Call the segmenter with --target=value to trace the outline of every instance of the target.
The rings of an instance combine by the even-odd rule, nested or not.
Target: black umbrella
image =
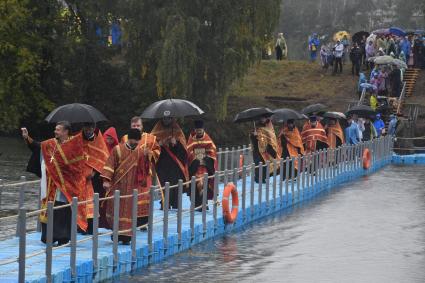
[[[71,123],[96,123],[102,121],[107,121],[107,118],[97,109],[90,105],[77,103],[67,104],[59,107],[53,110],[45,119],[48,123],[55,123],[61,121],[67,121]]]
[[[164,100],[158,101],[152,104],[147,108],[144,111],[141,116],[142,118],[147,119],[160,119],[166,117],[178,118],[182,117],[193,116],[198,116],[203,114],[205,112],[195,104],[189,101],[180,99],[166,99]]]
[[[364,105],[357,105],[355,106],[354,106],[348,110],[347,115],[351,115],[355,114],[361,117],[367,118],[372,117],[376,115],[376,113],[370,106]]]
[[[319,113],[324,112],[327,110],[327,106],[326,106],[322,104],[318,103],[319,104],[313,104],[306,107],[302,109],[301,113],[306,115],[315,114]]]
[[[369,32],[365,31],[360,31],[356,33],[355,33],[352,38],[352,42],[355,42],[360,43],[363,38],[364,35],[367,38],[370,34]]]
[[[338,119],[346,119],[346,115],[340,112],[327,112],[323,114],[324,119],[325,118]]]
[[[278,109],[274,111],[274,113],[272,117],[273,122],[280,123],[285,122],[288,120],[296,120],[305,119],[305,116],[294,110],[286,108],[281,108],[283,109]]]
[[[256,108],[252,108],[245,110],[241,112],[236,115],[233,121],[234,123],[238,123],[254,121],[264,116],[267,117],[273,116],[274,112],[268,108],[262,107],[258,107]]]

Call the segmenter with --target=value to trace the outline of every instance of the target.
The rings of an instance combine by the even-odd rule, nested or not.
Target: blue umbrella
[[[390,33],[397,36],[402,37],[406,36],[406,32],[402,29],[397,27],[391,27],[389,30]]]

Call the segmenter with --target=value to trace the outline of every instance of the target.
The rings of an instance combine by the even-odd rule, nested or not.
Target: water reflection
[[[123,277],[115,281],[126,282],[265,282],[425,282],[425,276],[425,211],[425,184],[424,167],[407,167],[391,166],[378,173],[334,191],[288,214],[280,214],[257,223],[238,233],[231,234],[222,239],[203,243],[182,254],[177,255],[162,263],[141,270],[131,276]]]

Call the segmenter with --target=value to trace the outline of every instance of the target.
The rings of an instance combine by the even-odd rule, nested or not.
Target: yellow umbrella
[[[339,31],[334,34],[333,39],[335,41],[341,40],[345,37],[343,36],[346,36],[348,40],[349,39],[351,38],[350,34],[346,31]]]

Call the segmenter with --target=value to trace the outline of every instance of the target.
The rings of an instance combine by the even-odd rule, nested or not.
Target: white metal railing
[[[396,113],[399,114],[401,110],[402,104],[403,103],[406,91],[406,82],[403,82],[403,87],[398,100],[397,111]]]
[[[250,213],[254,215],[254,200],[255,186],[254,177],[257,169],[258,179],[262,180],[265,169],[265,184],[259,181],[257,189],[258,203],[262,202],[263,194],[268,205],[283,205],[283,196],[286,196],[285,204],[299,202],[302,196],[310,193],[310,189],[325,181],[329,181],[342,174],[348,174],[362,167],[362,153],[366,148],[370,150],[372,157],[372,163],[391,158],[393,141],[391,137],[388,136],[355,145],[344,145],[335,149],[326,149],[311,153],[307,155],[269,161],[264,164],[260,163],[256,165],[251,160],[235,158],[242,156],[250,155],[251,148],[246,146],[219,151],[219,170],[212,176],[205,175],[201,178],[192,177],[190,181],[184,182],[180,180],[177,184],[171,185],[167,182],[164,187],[152,186],[147,193],[139,193],[135,189],[131,195],[121,195],[119,190],[114,191],[114,195],[100,199],[96,192],[93,200],[79,201],[75,196],[70,204],[54,207],[53,202],[48,202],[47,208],[29,212],[20,203],[19,214],[13,217],[17,218],[17,234],[19,238],[19,256],[1,261],[0,265],[4,265],[19,262],[19,282],[25,282],[26,259],[45,253],[45,275],[49,283],[52,279],[52,272],[53,250],[70,247],[70,265],[72,277],[76,279],[76,262],[77,256],[76,249],[78,244],[87,241],[92,241],[92,255],[94,272],[98,271],[98,238],[111,235],[113,240],[112,250],[115,268],[118,264],[118,234],[131,232],[132,268],[137,262],[136,249],[137,245],[136,234],[139,228],[147,226],[149,254],[153,253],[153,228],[155,224],[162,223],[163,227],[164,251],[168,248],[169,219],[177,219],[177,226],[178,244],[182,245],[182,223],[184,215],[189,215],[190,219],[191,237],[194,238],[195,213],[202,213],[202,224],[204,236],[207,230],[206,215],[208,203],[207,196],[208,180],[214,177],[214,198],[212,202],[213,211],[214,227],[217,227],[217,208],[219,204],[218,189],[220,183],[236,182],[241,179],[242,187],[242,212],[245,220],[248,194],[250,198]],[[112,231],[100,234],[98,230],[99,218],[99,201],[113,200],[114,211],[119,211],[120,199],[132,198],[132,228],[125,231],[119,231],[119,213],[114,213],[113,227]],[[35,215],[42,211],[47,211],[47,239],[45,248],[26,255],[26,218]],[[53,247],[53,210],[71,207],[72,214],[71,237],[71,242],[63,246]],[[77,210],[78,206],[92,201],[94,207],[93,234],[77,241]],[[137,227],[137,202],[139,195],[150,194],[148,224]],[[154,203],[154,193],[162,189],[164,193],[164,202],[161,220],[154,221]],[[178,203],[177,216],[169,218],[169,198],[171,189],[178,190]],[[201,179],[204,181],[202,205],[195,207],[195,198],[196,182]],[[189,186],[191,193],[191,204],[188,209],[182,206],[183,186]],[[251,178],[250,188],[247,187],[247,177]],[[271,169],[271,163],[281,166],[275,166]],[[276,203],[279,195],[281,203]],[[289,193],[292,199],[288,200]],[[23,182],[22,187],[27,183]]]

